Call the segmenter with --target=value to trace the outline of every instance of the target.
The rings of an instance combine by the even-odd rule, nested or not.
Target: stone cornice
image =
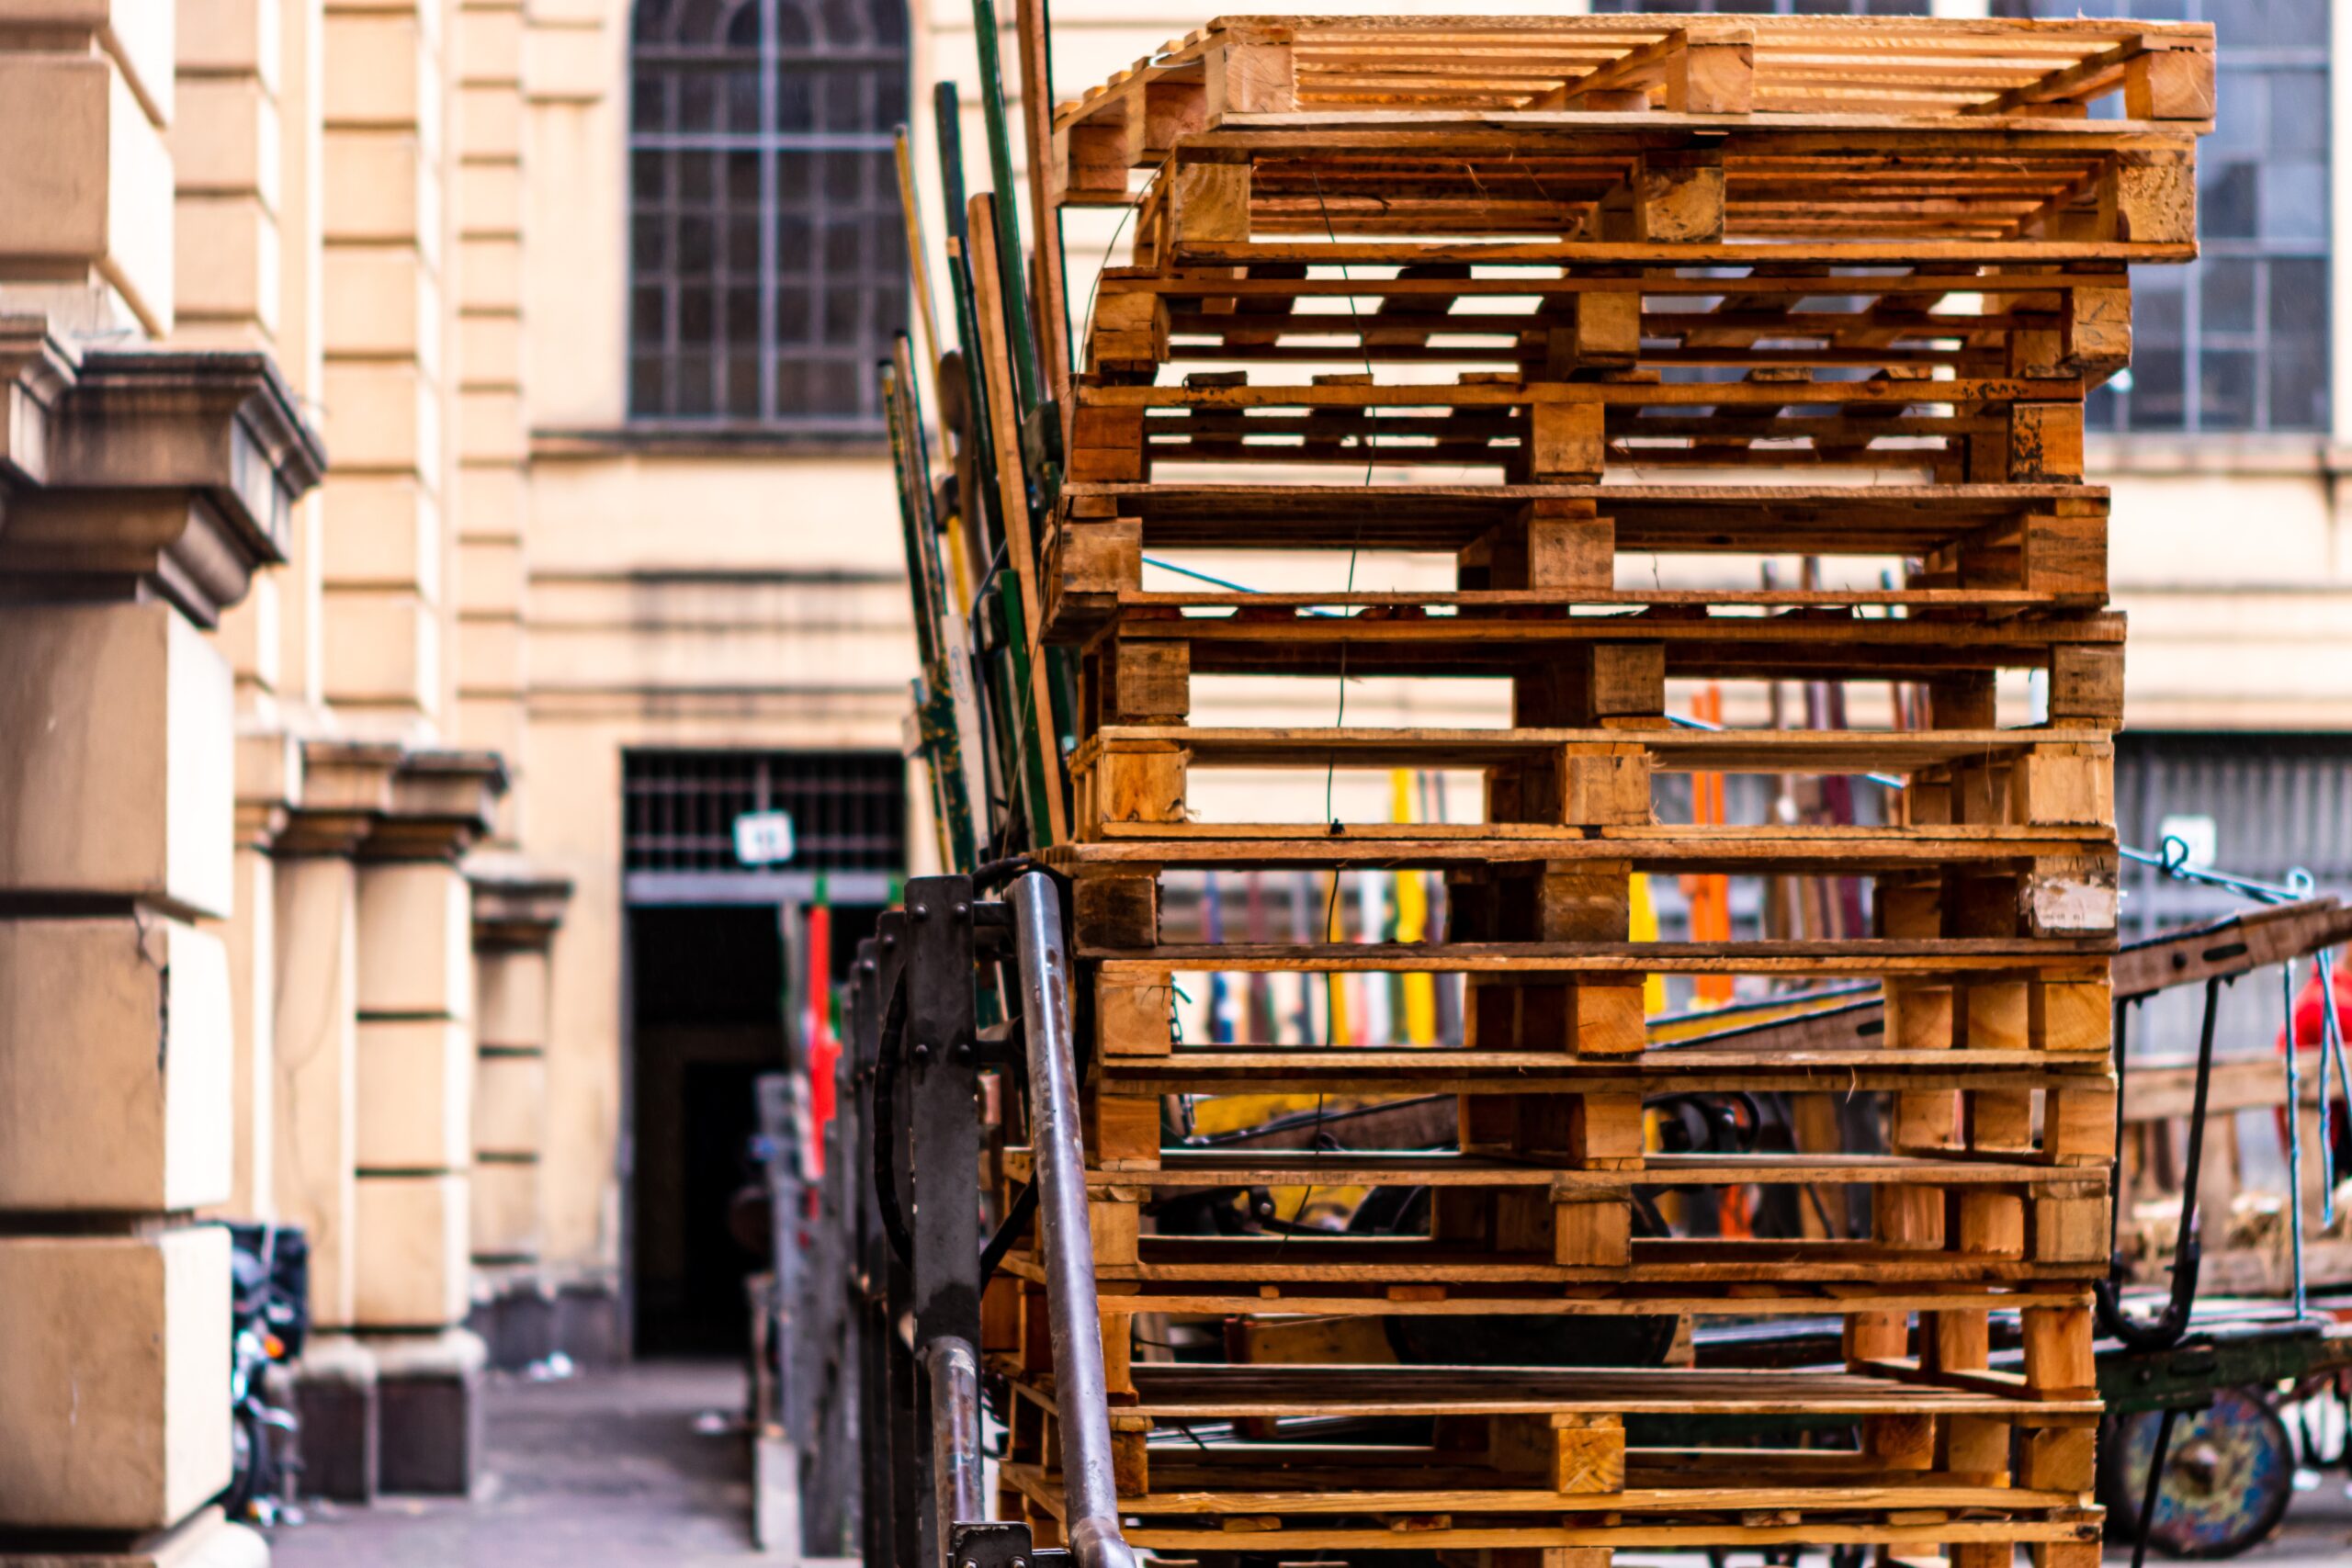
[[[367,859],[456,861],[492,829],[497,799],[504,794],[510,780],[503,759],[493,751],[418,750],[405,753],[392,777],[390,802],[360,852]]]
[[[300,797],[289,804],[288,818],[275,845],[277,853],[354,856],[371,835],[379,818],[390,807],[393,774],[401,761],[402,750],[397,744],[313,739],[301,744]]]
[[[107,596],[154,592],[208,627],[246,592],[254,570],[283,561],[289,506],[320,480],[326,462],[323,448],[269,355],[252,352],[130,349],[75,351],[50,334],[43,319],[0,316],[0,585],[13,597]]]
[[[571,878],[537,868],[517,856],[483,854],[469,858],[463,868],[471,888],[474,942],[477,949],[546,950],[563,919],[574,887]]]
[[[458,860],[493,828],[496,801],[509,785],[505,763],[496,753],[403,748],[399,742],[322,738],[296,741],[277,732],[257,732],[240,738],[239,831],[257,834],[273,823],[274,842],[244,839],[285,855],[337,855],[368,860]],[[288,767],[281,749],[292,749],[300,761]]]
[[[288,825],[294,806],[301,795],[303,763],[300,740],[282,728],[241,728],[236,739],[235,837],[239,846],[269,852]]]

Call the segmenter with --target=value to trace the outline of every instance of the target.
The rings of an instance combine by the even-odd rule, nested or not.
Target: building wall
[[[576,893],[555,949],[544,1226],[547,1258],[555,1265],[606,1267],[617,1260],[617,1168],[623,1046],[622,753],[628,748],[895,749],[916,664],[888,471],[877,459],[729,458],[600,448],[548,439],[534,464],[528,630],[533,660],[526,772],[543,784],[535,792],[525,848],[534,862],[573,878]]]

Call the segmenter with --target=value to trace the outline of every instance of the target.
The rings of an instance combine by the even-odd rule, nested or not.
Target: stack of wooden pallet
[[[1101,276],[1066,402],[1066,483],[1046,551],[1044,636],[1081,650],[1070,874],[1080,955],[1090,967],[1089,1174],[1124,1505],[1135,1543],[1166,1554],[1440,1552],[1450,1562],[1598,1568],[1614,1549],[1868,1545],[1987,1568],[2027,1544],[2042,1565],[2096,1562],[2091,1282],[2108,1269],[2115,871],[2109,734],[2120,719],[2123,623],[2105,608],[2108,493],[2082,482],[2084,398],[2129,360],[2129,267],[2195,254],[2194,144],[2213,112],[2211,28],[2123,23],[1617,17],[1228,18],[1172,45],[1056,114],[1048,188],[1061,206],[1127,207],[1131,260]],[[1464,1049],[1172,1043],[1171,989],[1196,971],[1465,975]],[[1424,944],[1174,942],[1161,932],[1163,876],[1204,867],[1442,872],[1445,930]],[[1645,1034],[1645,978],[1725,973],[1760,982],[1845,976],[1883,987],[1883,1032],[1856,1048],[1653,1050]],[[1509,728],[1220,728],[1193,724],[1196,677],[1481,677],[1510,683]],[[1649,871],[1868,877],[1871,934],[1844,941],[1630,942],[1629,882]],[[1162,1134],[1163,1097],[1276,1091],[1342,1100],[1458,1096],[1456,1147],[1443,1151],[1189,1151]],[[1450,826],[1203,820],[1187,788],[1216,769],[1478,769],[1485,820]],[[1804,1153],[1658,1154],[1645,1136],[1645,1098],[1681,1093],[1833,1094],[1883,1106],[1878,1136]],[[1446,592],[1147,592],[1142,558],[1193,550],[1440,552],[1457,565]],[[1173,1192],[1304,1186],[1425,1190],[1408,1235],[1156,1235],[1146,1212]],[[1690,731],[1668,721],[1670,682],[1914,682],[1925,712],[1913,729]],[[1866,827],[1659,822],[1663,773],[1901,774],[1891,821]],[[1016,1252],[989,1312],[991,1343],[1018,1391],[1005,1488],[1050,1533],[1055,1394],[1036,1260]],[[1841,1319],[1847,1363],[1810,1371],[1578,1364],[1662,1359],[1675,1325],[1725,1316]],[[1655,1194],[1749,1184],[1805,1190],[1818,1214],[1868,1213],[1859,1234],[1731,1239],[1671,1235]],[[1644,554],[1893,558],[1888,586],[1665,590]],[[1138,1314],[1226,1318],[1227,1362],[1151,1360],[1129,1333]],[[1996,723],[1996,678],[2031,672],[2034,723]],[[1848,1445],[1754,1436],[1783,1418],[1859,1432]]]

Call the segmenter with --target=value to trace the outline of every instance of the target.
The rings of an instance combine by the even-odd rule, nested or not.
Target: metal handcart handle
[[[2189,1132],[2169,1298],[2164,1311],[2153,1322],[2134,1322],[2121,1309],[2120,1280],[2124,1269],[2121,1258],[2114,1255],[2120,1213],[2110,1202],[2110,1278],[2094,1283],[2096,1309],[2101,1332],[2137,1351],[2169,1349],[2186,1335],[2193,1308],[2201,1260],[2201,1247],[2197,1229],[2198,1188],[2215,1042],[2219,991],[2225,980],[2217,975],[2206,980]],[[2119,999],[2115,1006],[2115,1054],[2118,1107],[2109,1191],[2120,1190],[2125,1124],[2121,1111],[2128,1057],[2129,999]]]
[[[1015,878],[1008,889],[1021,981],[1039,1241],[1045,1269],[1065,1488],[1066,1532],[1076,1568],[1133,1568],[1136,1560],[1121,1531],[1113,1461],[1107,1388],[1086,1190],[1075,1059],[1071,964],[1065,946],[1059,894],[1048,874],[1032,870]]]

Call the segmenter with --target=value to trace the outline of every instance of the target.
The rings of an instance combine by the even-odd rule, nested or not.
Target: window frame
[[[632,436],[865,444],[885,439],[887,425],[872,367],[888,356],[890,338],[905,327],[910,290],[899,244],[861,244],[882,253],[855,266],[845,284],[857,297],[856,341],[841,352],[825,352],[828,315],[845,281],[827,282],[826,220],[847,218],[870,229],[882,218],[896,225],[896,179],[888,178],[888,203],[872,199],[873,184],[892,164],[896,130],[911,113],[914,59],[911,10],[906,0],[852,0],[865,18],[867,38],[848,41],[828,39],[824,0],[744,0],[723,7],[706,39],[678,40],[673,19],[684,0],[662,8],[666,37],[648,37],[649,6],[641,1],[630,12],[626,157],[628,255],[623,328],[625,427]],[[786,73],[813,65],[855,85],[858,73],[894,72],[899,91],[873,112],[876,123],[857,130],[781,129]],[[725,225],[741,211],[729,204],[728,161],[738,154],[755,159],[756,272],[744,290],[756,298],[752,339],[729,333],[728,295],[743,288],[729,264]],[[797,361],[851,366],[854,396],[843,401],[787,400],[779,389],[785,368]],[[717,78],[716,128],[684,130],[674,93],[697,72]],[[714,224],[708,267],[686,271],[678,253],[683,230],[698,212]],[[806,265],[786,282],[781,229],[796,212],[812,219]],[[866,200],[828,199],[829,154],[854,155]],[[688,160],[700,156],[712,161],[711,195],[698,209],[681,201]],[[689,341],[682,321],[686,296],[699,287],[711,296],[708,336]],[[729,80],[755,71],[755,123],[750,130],[729,124],[740,84]],[[706,361],[703,410],[682,412],[681,378],[695,360]],[[806,297],[807,336],[789,344],[777,341],[789,297]],[[753,408],[746,412],[730,385],[733,366],[748,356],[754,367]],[[787,212],[784,200],[788,160],[806,160],[805,200]],[[639,249],[647,220],[659,222],[662,254],[659,266],[647,267]],[[656,73],[666,80],[659,125],[648,125],[643,89]],[[647,156],[664,160],[659,198],[648,198],[639,168]],[[640,313],[651,292],[663,317],[658,338],[641,333]],[[727,39],[748,12],[756,38],[749,46]],[[659,362],[659,397],[648,397],[641,370]],[[802,42],[786,43],[786,17],[797,17]]]

